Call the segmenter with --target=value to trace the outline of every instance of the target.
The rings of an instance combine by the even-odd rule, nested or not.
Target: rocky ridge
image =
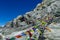
[[[36,21],[37,20],[45,20],[45,17],[49,16],[51,19],[53,16],[54,21],[53,19],[52,22],[50,24],[53,22],[60,23],[60,4],[60,0],[43,0],[43,2],[38,4],[34,10],[29,12],[25,13],[25,15],[20,15],[16,18],[9,22],[5,25],[2,31],[3,32],[5,32],[5,36],[6,35],[11,34],[13,32],[22,30],[26,29],[30,27],[34,27],[33,26],[41,24],[40,22]],[[57,21],[58,19],[59,21]],[[12,30],[12,31],[11,32],[11,30]],[[3,33],[3,34],[4,34],[4,33]]]

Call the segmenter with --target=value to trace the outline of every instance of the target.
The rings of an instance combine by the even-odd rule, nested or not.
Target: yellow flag
[[[31,28],[30,32],[33,32],[34,34],[34,32]]]
[[[42,24],[43,26],[47,24],[47,22],[43,21],[42,20]]]
[[[43,33],[38,29],[38,31],[41,35]]]
[[[51,29],[47,27],[45,27],[47,31],[48,30],[50,33],[51,31]]]

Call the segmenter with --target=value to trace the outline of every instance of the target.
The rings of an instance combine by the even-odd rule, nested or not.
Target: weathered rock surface
[[[29,27],[32,27],[32,26],[41,24],[41,23],[35,20],[38,20],[38,19],[44,19],[45,16],[48,16],[48,13],[50,17],[54,17],[55,16],[54,20],[51,22],[52,23],[52,22],[57,22],[57,23],[60,23],[60,0],[43,0],[43,2],[38,4],[36,7],[33,11],[28,12],[25,15],[22,16],[20,15],[18,17],[7,23],[2,30],[2,32],[5,35],[11,34],[12,32],[19,31],[29,28]],[[59,39],[60,40],[59,38],[60,38],[60,37],[58,38],[58,37],[56,37],[56,35],[59,36],[60,34],[59,34],[60,31],[59,31],[60,29],[57,29],[57,28],[59,28],[59,27],[56,27],[56,28],[55,27],[53,27],[54,25],[52,25],[51,27],[53,27],[54,32],[55,32],[55,29],[56,29],[56,33],[58,33],[58,34],[53,33],[54,34],[54,36],[57,38],[57,40]],[[50,40],[50,37],[47,39]],[[56,40],[55,38],[52,39]],[[57,21],[56,19],[58,19]],[[49,34],[50,36],[51,34]],[[53,35],[51,36],[52,37]],[[50,27],[50,26],[49,26]],[[3,32],[4,32],[4,33]],[[48,35],[47,35],[48,36]]]

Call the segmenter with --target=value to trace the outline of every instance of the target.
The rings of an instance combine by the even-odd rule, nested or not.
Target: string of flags
[[[43,26],[40,27],[40,25],[36,25],[31,28],[27,28],[29,29],[25,31],[20,33],[21,34],[18,34],[10,38],[8,37],[7,36],[6,40],[11,40],[20,39],[26,36],[26,39],[24,40],[33,40],[31,39],[37,40],[40,34],[43,34],[41,30],[41,29],[38,28],[41,27],[39,28],[44,28],[50,32],[51,32],[51,29],[47,27],[44,26],[48,23],[47,22],[43,20],[39,20],[37,21],[42,23],[40,24]],[[47,18],[47,20],[48,20],[48,19]],[[38,23],[38,24],[39,24],[40,23]],[[13,35],[14,35],[14,34],[13,33]],[[28,36],[28,37],[27,38],[27,36]]]
[[[26,37],[27,40],[30,39],[30,40],[33,39],[32,37],[35,37],[35,35],[36,35],[36,38],[34,38],[34,39],[38,39],[38,37],[37,37],[38,35],[36,35],[36,34],[42,34],[42,32],[39,29],[36,28],[33,28],[26,31],[26,32],[23,32],[21,34],[16,35],[13,37],[12,38],[6,38],[6,40],[15,40],[17,38],[17,39],[22,38],[23,36],[27,36],[28,34],[29,38],[28,37]],[[46,27],[47,30],[51,31],[48,27]],[[35,35],[34,35],[35,34]]]
[[[30,40],[33,35],[34,32],[35,34],[36,28],[32,28],[32,29],[25,31],[27,32],[21,32],[23,33],[13,36],[15,37],[10,38],[6,38],[6,40],[15,40],[15,38],[19,38],[18,39],[23,37],[24,36],[29,35],[30,38]],[[41,31],[37,30],[38,33],[41,33]]]

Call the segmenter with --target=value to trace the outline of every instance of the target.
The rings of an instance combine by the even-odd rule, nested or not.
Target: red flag
[[[18,35],[14,37],[18,38],[21,38],[23,36],[20,35]]]

